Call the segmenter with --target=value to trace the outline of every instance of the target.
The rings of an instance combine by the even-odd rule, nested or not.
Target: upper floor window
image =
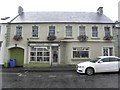
[[[32,26],[32,37],[38,37],[38,26]]]
[[[79,35],[85,35],[85,26],[79,26]]]
[[[66,26],[66,37],[72,37],[72,26]]]
[[[55,26],[49,26],[49,35],[52,36],[52,35],[55,36]]]
[[[110,34],[110,27],[106,26],[107,27],[104,27],[105,32],[105,36],[109,36]]]
[[[92,29],[92,37],[98,37],[98,27],[97,26],[93,26]]]
[[[22,26],[17,26],[16,29],[16,35],[18,36],[22,36]]]

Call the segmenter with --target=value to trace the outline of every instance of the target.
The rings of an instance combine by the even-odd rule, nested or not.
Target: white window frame
[[[22,34],[23,28],[22,26],[16,26],[16,34],[17,36],[21,36],[22,38]],[[18,28],[19,28],[19,29],[18,30]],[[20,30],[20,28],[21,28],[21,29]]]
[[[66,25],[65,27],[65,38],[72,38],[73,36],[73,29],[72,31],[73,27],[72,25]],[[71,32],[72,33],[71,36],[67,36],[67,28],[66,27],[72,27]]]
[[[54,30],[54,36],[56,36],[56,26],[54,25],[49,25],[48,28],[48,35],[50,35],[50,30]],[[50,29],[50,27],[54,27],[54,29]]]
[[[114,56],[114,47],[112,46],[105,46],[103,47],[102,48],[102,56],[105,56],[103,52],[104,47],[105,48],[108,49],[112,48],[112,56]],[[110,52],[109,54],[110,50],[109,49],[108,54],[109,52],[108,56],[110,56]]]
[[[109,27],[109,34],[107,35],[111,35],[111,27],[107,25],[105,26],[104,27],[104,33],[105,37],[106,35],[105,27]]]
[[[72,59],[86,59],[90,58],[90,47],[80,47],[76,46],[78,47],[72,47]],[[84,51],[88,51],[88,57],[83,57],[75,58],[73,54],[73,51],[77,51],[78,50],[73,50],[73,48],[80,48],[85,49],[85,48],[89,50],[82,50]]]
[[[35,62],[48,63],[50,62],[50,51],[49,50],[47,51],[44,50],[44,48],[47,48],[47,45],[46,47],[32,47],[35,48],[37,50],[33,51],[31,50],[32,48],[31,46],[30,50],[30,62]],[[41,61],[37,61],[37,57],[38,59],[40,57],[45,58],[49,58],[49,61],[45,61],[44,59]],[[42,52],[42,56],[38,56],[37,54],[38,52]],[[44,54],[45,52],[49,52],[49,56],[45,56]],[[31,52],[35,53],[37,55],[33,56],[31,56]],[[31,61],[31,58],[34,57],[35,59],[35,61]],[[42,51],[38,51],[38,49],[43,49]]]
[[[79,29],[78,33],[79,31],[78,36],[83,35],[86,35],[86,26],[84,25],[79,25],[78,29],[79,27],[78,31]],[[80,27],[84,27],[84,30],[85,31],[81,31]],[[82,34],[80,33],[82,32]],[[85,34],[83,34],[83,33],[84,33]]]
[[[98,26],[95,25],[91,27],[92,31],[92,38],[98,38],[99,36],[99,32],[98,28],[99,30]],[[98,29],[95,29],[98,31],[94,31],[96,33],[93,33],[93,30],[94,27]],[[94,34],[96,35],[93,35]]]
[[[32,38],[38,38],[39,36],[39,26],[35,25],[33,26],[32,27]],[[35,30],[34,31],[37,31],[38,32],[34,34],[34,32],[33,34],[33,27],[37,27],[37,29]],[[35,35],[35,36],[34,37],[34,35]]]

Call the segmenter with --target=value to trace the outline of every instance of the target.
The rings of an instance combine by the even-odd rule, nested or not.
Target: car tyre
[[[94,73],[94,69],[90,67],[86,69],[86,74],[89,75],[93,75]]]

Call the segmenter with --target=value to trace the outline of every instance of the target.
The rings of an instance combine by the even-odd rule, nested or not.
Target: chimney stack
[[[103,14],[103,7],[99,7],[97,10],[97,13],[101,15]]]
[[[23,9],[20,5],[18,8],[18,13],[20,16],[23,12]]]

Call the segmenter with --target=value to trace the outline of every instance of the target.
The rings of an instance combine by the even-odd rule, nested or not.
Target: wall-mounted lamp
[[[15,47],[17,47],[17,44],[15,44]]]

